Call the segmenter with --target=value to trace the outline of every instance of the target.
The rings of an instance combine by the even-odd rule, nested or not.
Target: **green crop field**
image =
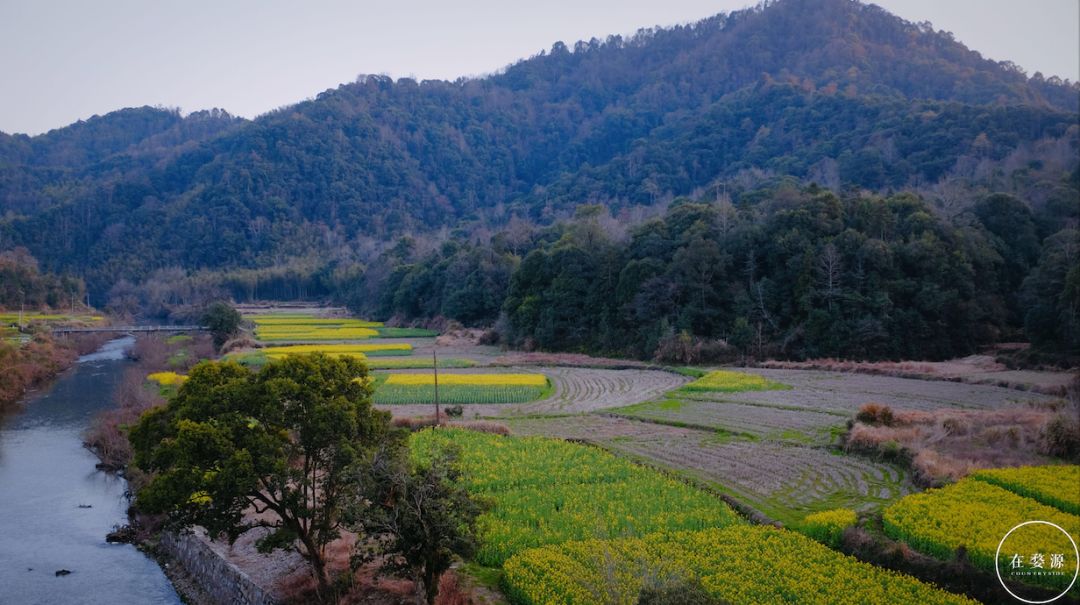
[[[438,389],[439,402],[449,404],[502,404],[521,403],[542,399],[551,393],[551,382],[541,374],[521,374],[495,373],[489,374],[469,373],[465,374],[440,374]],[[433,373],[376,374],[375,403],[388,405],[401,404],[434,403],[436,391]]]
[[[467,489],[494,502],[492,510],[481,518],[481,546],[476,559],[485,565],[498,566],[511,556],[529,547],[595,537],[639,536],[661,530],[683,530],[721,527],[740,522],[734,512],[717,497],[598,449],[545,438],[517,438],[458,430],[441,430],[413,433],[410,442],[415,457],[425,459],[434,449],[452,443],[462,448],[462,461]]]

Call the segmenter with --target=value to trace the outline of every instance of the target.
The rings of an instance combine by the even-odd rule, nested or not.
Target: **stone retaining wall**
[[[163,552],[174,559],[185,568],[204,592],[219,605],[279,605],[272,595],[256,584],[241,570],[213,550],[207,542],[202,531],[198,533],[183,534],[163,533],[160,539],[159,545]]]

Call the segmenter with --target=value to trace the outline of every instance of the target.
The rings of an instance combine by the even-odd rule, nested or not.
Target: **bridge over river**
[[[154,332],[177,332],[208,331],[209,327],[197,325],[129,325],[123,326],[83,327],[78,328],[72,327],[64,327],[52,329],[54,334],[89,333],[131,333]]]

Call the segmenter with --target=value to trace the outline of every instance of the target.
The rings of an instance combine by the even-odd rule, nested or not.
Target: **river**
[[[105,543],[105,534],[126,520],[125,480],[95,469],[96,457],[82,446],[82,434],[96,413],[112,405],[112,396],[121,379],[126,362],[122,354],[134,339],[124,338],[109,342],[97,352],[83,357],[48,388],[27,398],[22,410],[0,420],[0,604],[24,605],[39,604],[177,604],[182,603],[157,563],[130,545]],[[55,575],[61,569],[71,570],[69,575]]]

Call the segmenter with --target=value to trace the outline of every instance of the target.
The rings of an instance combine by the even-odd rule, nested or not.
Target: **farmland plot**
[[[523,374],[503,373],[447,373],[440,376],[437,385],[435,374],[426,373],[397,373],[377,375],[374,402],[382,405],[433,403],[437,397],[440,402],[451,404],[505,404],[526,402],[543,397],[550,390],[550,383],[546,376],[536,373]]]
[[[973,474],[972,478],[992,484],[1069,513],[1080,515],[1080,465],[1058,465],[1056,466],[1032,466],[1016,468],[1004,468],[979,471]]]
[[[992,484],[971,477],[945,487],[907,496],[886,509],[883,514],[883,525],[886,535],[906,542],[915,549],[943,560],[951,560],[958,548],[963,548],[967,556],[975,566],[991,573],[995,571],[995,561],[1007,533],[1022,523],[1035,520],[1056,524],[1060,530],[1043,524],[1015,535],[1016,539],[1008,543],[1005,552],[1034,553],[1068,553],[1067,561],[1074,561],[1073,543],[1062,531],[1071,535],[1073,541],[1080,539],[1080,518]],[[1041,574],[1029,576],[1032,583],[1062,589],[1069,585],[1073,573]],[[1080,597],[1080,586],[1074,586],[1070,594]]]
[[[555,389],[553,395],[547,400],[515,410],[527,413],[579,413],[621,406],[657,398],[687,382],[688,378],[673,373],[656,370],[618,370],[575,368],[552,368],[543,370],[552,380]]]
[[[672,441],[665,439],[612,439],[602,443],[605,447],[676,470],[728,492],[772,517],[790,524],[810,513],[837,507],[870,510],[910,493],[913,489],[907,472],[897,467],[857,457],[834,454],[825,449],[779,443],[738,440],[726,441],[707,437]]]
[[[1053,397],[1035,393],[1018,391],[999,387],[939,381],[929,381],[881,376],[812,371],[756,369],[752,371],[774,381],[790,385],[793,389],[752,392],[704,394],[716,400],[779,406],[808,408],[819,411],[837,412],[852,415],[865,403],[872,402],[891,406],[896,409],[923,410],[931,411],[942,408],[997,409],[1029,401],[1053,401]]]
[[[655,438],[682,439],[703,438],[710,435],[699,430],[670,426],[662,426],[627,418],[589,414],[559,416],[510,418],[504,421],[516,435],[533,436],[546,436],[572,440],[582,440],[603,443],[611,439],[634,439]]]
[[[480,548],[476,559],[484,565],[497,566],[513,555],[531,547],[593,537],[641,536],[652,532],[715,528],[742,522],[719,498],[647,468],[641,467],[602,450],[558,440],[526,437],[507,437],[460,430],[446,429],[413,433],[409,442],[415,458],[424,460],[436,449],[452,443],[462,449],[463,484],[470,492],[488,498],[494,506],[479,519]]]
[[[507,583],[514,602],[530,605],[583,605],[601,602],[633,605],[648,578],[688,574],[700,580],[705,590],[727,604],[797,603],[820,604],[849,603],[902,603],[975,605],[969,598],[945,592],[908,576],[876,567],[841,554],[796,533],[768,527],[736,526],[720,529],[662,534],[615,540],[587,540],[528,550],[510,559],[505,566]]]
[[[709,431],[640,422],[628,419],[594,415],[508,420],[514,433],[544,435],[591,441],[614,452],[677,472],[727,493],[773,518],[793,525],[809,513],[840,507],[862,510],[876,509],[914,491],[908,473],[899,467],[858,457],[835,454],[824,448],[737,438]]]
[[[618,407],[650,400],[661,396],[668,391],[677,388],[688,381],[687,377],[665,371],[632,369],[616,370],[564,367],[531,367],[527,368],[504,368],[509,372],[541,372],[549,377],[551,384],[551,395],[543,399],[523,404],[506,404],[494,409],[490,406],[468,405],[464,407],[465,416],[470,418],[477,415],[509,418],[526,415],[557,414],[573,414]],[[394,414],[400,416],[431,414],[430,406],[399,405],[390,409]]]

